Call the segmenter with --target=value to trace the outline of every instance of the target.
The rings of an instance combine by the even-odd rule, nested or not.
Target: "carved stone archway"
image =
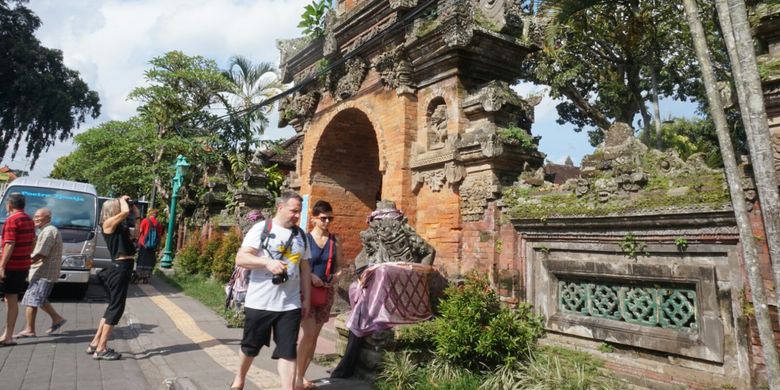
[[[333,204],[336,217],[332,226],[333,231],[339,233],[343,252],[342,259],[346,264],[348,259],[354,259],[361,249],[361,244],[357,232],[365,228],[366,217],[375,208],[376,202],[381,196],[382,184],[382,172],[380,172],[380,156],[376,133],[371,122],[363,111],[354,108],[350,108],[339,112],[330,120],[317,140],[317,144],[308,174],[310,188],[311,204],[320,199],[328,200]]]

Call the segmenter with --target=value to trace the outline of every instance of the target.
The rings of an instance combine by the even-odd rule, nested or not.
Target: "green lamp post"
[[[174,257],[172,251],[176,206],[179,190],[181,186],[187,169],[190,165],[186,160],[184,156],[178,155],[175,166],[176,172],[173,179],[172,194],[171,200],[166,243],[162,259],[161,258],[160,266],[167,269],[171,267]]]

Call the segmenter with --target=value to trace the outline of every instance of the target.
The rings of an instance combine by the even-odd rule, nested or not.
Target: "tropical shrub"
[[[237,251],[241,244],[241,240],[236,229],[231,229],[228,233],[223,235],[219,246],[215,253],[212,264],[211,271],[211,276],[218,281],[225,283],[230,279],[235,265],[235,258]]]
[[[531,311],[531,305],[522,303],[515,309],[501,307],[498,296],[490,287],[484,277],[471,275],[462,286],[449,286],[439,307],[441,313],[436,319],[434,340],[436,355],[464,368],[477,369],[492,368],[513,362],[528,354],[543,331],[541,319]]]
[[[198,267],[200,259],[201,245],[197,239],[188,239],[182,249],[178,251],[175,257],[174,266],[177,271],[189,275],[193,275],[198,273]],[[197,238],[200,235],[197,229],[192,236]]]
[[[214,258],[222,243],[222,234],[218,232],[214,232],[206,242],[201,245],[201,252],[198,261],[198,269],[197,273],[207,276],[211,276],[212,266],[214,262]]]

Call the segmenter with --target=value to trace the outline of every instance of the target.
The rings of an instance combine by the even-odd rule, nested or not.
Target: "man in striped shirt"
[[[12,337],[15,323],[18,315],[18,296],[24,289],[25,282],[31,265],[31,255],[34,247],[35,235],[35,227],[31,218],[24,211],[26,200],[20,193],[9,194],[6,206],[8,215],[2,230],[2,252],[0,252],[0,292],[4,293],[7,308],[6,315],[6,325],[5,330],[0,338],[0,347],[15,345]]]

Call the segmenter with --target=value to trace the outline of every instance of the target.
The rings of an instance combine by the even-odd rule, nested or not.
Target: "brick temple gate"
[[[380,198],[395,201],[418,232],[437,250],[436,264],[446,276],[457,277],[473,269],[496,270],[500,252],[494,245],[499,234],[498,212],[495,205],[503,186],[512,184],[525,167],[528,171],[541,167],[544,155],[536,151],[536,140],[530,135],[534,106],[508,87],[518,78],[519,60],[538,47],[532,43],[533,25],[515,2],[445,0],[435,1],[395,0],[336,1],[336,11],[329,15],[324,38],[280,41],[282,79],[303,87],[280,106],[280,126],[293,125],[301,139],[293,185],[314,201],[325,198],[335,206],[338,217],[332,226],[342,239],[345,265],[351,263],[362,247],[358,233],[366,228],[366,218]],[[309,82],[321,69],[333,69]]]

